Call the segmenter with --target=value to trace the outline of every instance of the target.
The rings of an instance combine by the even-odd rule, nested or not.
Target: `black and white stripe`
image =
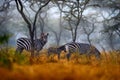
[[[17,46],[16,53],[22,53],[22,52],[24,49],[28,51],[31,51],[31,45],[32,43],[30,39],[26,38],[19,38],[17,41]],[[47,42],[48,33],[46,34],[41,35],[41,38],[39,39],[34,40],[34,47],[35,51],[40,52],[38,51],[42,50],[43,47]]]
[[[66,54],[68,61],[71,55],[71,53],[79,53],[80,55],[84,54],[88,56],[93,55],[95,55],[97,59],[100,59],[100,53],[97,48],[96,48],[92,45],[84,43],[80,43],[73,42],[69,43],[68,43],[59,47],[58,49],[57,47],[57,53],[59,58],[60,58],[60,54],[62,50],[63,51],[67,53],[68,54]]]

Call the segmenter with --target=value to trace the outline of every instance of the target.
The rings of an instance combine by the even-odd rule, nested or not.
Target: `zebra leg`
[[[97,60],[100,60],[100,53],[96,48],[95,50],[95,56]]]
[[[58,58],[60,61],[60,53],[58,53]]]
[[[39,50],[37,50],[35,54],[37,55],[35,56],[39,56]]]
[[[47,53],[47,58],[49,58],[50,54],[49,50]]]
[[[100,57],[100,53],[96,53],[96,55],[95,55],[97,60],[98,60],[102,59]]]
[[[91,60],[91,53],[90,53],[86,55],[86,57],[88,61]]]
[[[17,48],[15,52],[15,54],[21,54],[23,50],[23,48]]]
[[[65,52],[67,52],[66,56],[68,61],[69,61],[71,54],[69,48],[69,46],[67,44],[65,47]]]
[[[67,57],[68,62],[70,59],[71,53],[69,53],[66,55]]]

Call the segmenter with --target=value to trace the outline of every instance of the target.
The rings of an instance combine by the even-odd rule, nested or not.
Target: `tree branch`
[[[18,12],[19,12],[24,20],[27,24],[29,26],[27,26],[30,30],[31,32],[31,24],[27,18],[23,11],[23,6],[21,0],[15,0]]]
[[[35,29],[35,26],[37,19],[39,13],[41,9],[47,5],[50,1],[51,0],[48,0],[45,4],[40,7],[36,13],[33,24],[33,31],[32,29],[33,33]]]

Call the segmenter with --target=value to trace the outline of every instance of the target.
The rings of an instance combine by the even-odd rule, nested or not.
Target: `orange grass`
[[[67,61],[65,57],[64,53],[62,53],[61,58],[61,60],[58,60],[56,54],[55,56],[51,55],[48,60],[47,56],[46,58],[46,52],[43,51],[42,54],[35,58],[32,58],[32,64],[28,64],[20,65],[16,63],[13,63],[12,69],[8,69],[3,67],[0,67],[0,80],[120,80],[120,54],[119,54],[115,52],[111,52],[108,54],[102,53],[102,56],[100,61],[97,61],[94,57],[94,56],[89,60],[84,56],[82,56],[76,57],[75,54],[73,54],[70,61]],[[26,55],[27,59],[29,56],[27,57]],[[25,51],[24,53],[26,53]]]

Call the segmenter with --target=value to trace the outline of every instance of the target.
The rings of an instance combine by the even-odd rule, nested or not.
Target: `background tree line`
[[[59,46],[64,43],[73,41],[74,42],[86,42],[92,44],[97,44],[97,45],[101,46],[101,48],[119,49],[120,47],[118,44],[120,43],[120,1],[118,0],[1,0],[0,9],[0,36],[1,36],[4,36],[3,34],[9,34],[9,32],[10,32],[14,35],[21,32],[22,33],[31,39],[32,43],[32,48],[33,48],[32,52],[33,54],[31,55],[34,55],[34,47],[33,40],[39,37],[40,33],[43,32],[50,32],[49,43],[50,44],[57,43],[53,45]],[[56,13],[52,14],[51,10],[52,11],[55,11],[56,9]],[[0,37],[1,38],[3,39],[0,40],[4,40],[2,37]]]

